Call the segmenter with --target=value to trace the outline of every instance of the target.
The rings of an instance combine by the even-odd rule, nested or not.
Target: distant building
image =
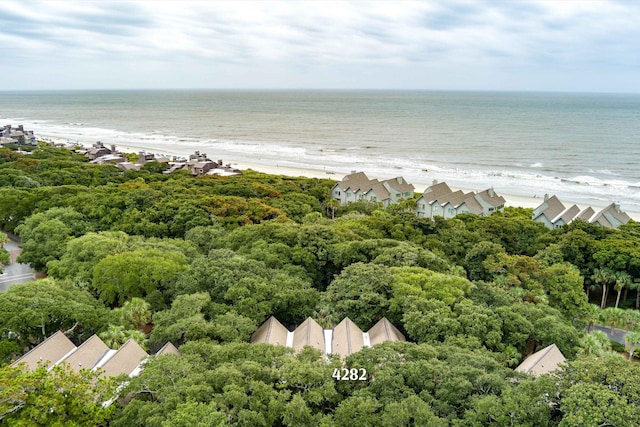
[[[364,172],[353,172],[346,176],[332,188],[331,194],[331,198],[338,200],[341,205],[359,201],[380,202],[386,207],[401,200],[410,199],[414,197],[414,186],[406,181],[403,177],[398,177],[382,181],[376,179],[370,180]]]
[[[628,222],[630,218],[625,212],[621,211],[619,204],[613,203],[597,212],[591,206],[581,210],[577,205],[566,207],[555,195],[551,197],[545,194],[543,203],[534,209],[532,216],[534,221],[543,223],[549,229],[559,228],[576,220],[582,220],[591,223],[610,228],[615,228]]]
[[[37,145],[37,141],[33,131],[25,131],[23,125],[19,125],[14,128],[10,124],[4,126],[0,128],[0,145],[5,144],[30,145]]]
[[[306,345],[319,350],[324,354],[337,354],[344,357],[359,351],[365,347],[369,347],[387,341],[405,341],[405,336],[385,318],[382,319],[367,332],[363,332],[359,327],[348,318],[343,319],[334,329],[324,329],[316,322],[312,318],[308,318],[292,332],[285,327],[274,317],[270,317],[251,335],[250,343],[264,343],[276,345],[282,345],[292,348],[297,352],[301,351]]]
[[[551,344],[551,345],[527,357],[519,366],[515,368],[516,371],[536,376],[552,373],[558,370],[561,364],[566,362],[566,359],[562,353],[555,344]]]
[[[471,213],[476,215],[487,216],[491,215],[494,211],[504,210],[505,200],[502,196],[497,195],[492,188],[478,193],[469,192],[465,193],[460,190],[453,192],[447,184],[434,181],[416,201],[416,206],[415,211],[417,216],[433,219],[438,216],[445,219],[449,219],[463,213]]]

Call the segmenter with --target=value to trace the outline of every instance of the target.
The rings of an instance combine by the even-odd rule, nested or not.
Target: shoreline
[[[300,176],[310,178],[328,179],[339,181],[353,170],[345,170],[339,167],[325,165],[323,169],[315,168],[304,168],[291,165],[276,163],[266,164],[254,159],[249,160],[233,158],[227,158],[222,160],[241,170],[251,169],[255,171],[269,174],[291,176]],[[496,193],[506,199],[505,206],[512,207],[535,208],[543,203],[543,196],[531,197],[511,194],[499,188],[495,188]],[[138,146],[130,144],[115,145],[119,152],[136,153],[142,151],[174,156],[189,156],[194,150],[169,150]],[[562,202],[568,207],[575,204],[581,209],[591,206],[597,211],[609,205],[589,204],[577,202],[569,198],[561,198]],[[422,193],[433,182],[420,182],[412,181],[416,193]],[[461,186],[449,185],[453,191],[461,190],[465,192],[474,191],[481,191],[486,188],[475,189],[471,186]],[[40,135],[55,143],[74,144],[69,139]],[[622,205],[622,210],[626,212],[634,221],[640,221],[640,212],[628,211]],[[370,178],[385,179],[393,178],[391,176],[370,176]],[[86,147],[92,145],[77,141],[74,143]],[[442,183],[446,180],[437,180]]]

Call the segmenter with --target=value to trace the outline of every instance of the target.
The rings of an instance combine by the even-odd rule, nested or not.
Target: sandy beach
[[[226,158],[222,159],[225,164],[229,163],[240,170],[249,169],[270,174],[290,176],[300,176],[314,178],[330,179],[338,181],[353,171],[335,167],[327,164],[323,169],[301,168],[284,163],[262,163],[258,161],[249,159]],[[496,192],[505,198],[506,206],[530,208],[535,208],[543,202],[543,194],[536,197],[527,197],[510,194],[508,189],[495,188]],[[141,151],[152,152],[163,155],[176,156],[187,156],[194,153],[177,146],[175,150],[156,150],[145,147],[128,144],[116,146],[119,151],[129,153],[137,153]],[[412,181],[416,193],[422,193],[433,182],[418,182]],[[588,206],[563,197],[562,202],[568,207],[575,204],[582,209]],[[473,188],[471,185],[467,187],[451,187],[453,191],[461,190],[465,192],[485,190],[478,188]],[[640,221],[640,212],[626,211],[622,205],[623,210],[636,221]],[[47,139],[56,143],[68,143],[67,139],[47,137]],[[372,179],[382,180],[392,178],[392,176],[368,176]],[[605,206],[590,205],[597,211]],[[214,160],[215,155],[210,155],[210,158]]]

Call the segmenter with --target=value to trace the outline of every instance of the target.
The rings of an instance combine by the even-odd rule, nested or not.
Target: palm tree
[[[617,295],[615,307],[618,307],[622,289],[628,286],[632,283],[631,276],[627,272],[623,271],[619,271],[615,273],[615,281],[614,288],[617,292]]]
[[[622,319],[625,326],[625,329],[630,330],[635,330],[638,325],[640,325],[640,312],[630,309],[626,309],[628,310],[624,310],[623,318]]]
[[[632,332],[628,332],[625,336],[625,341],[629,347],[629,361],[633,360],[635,349],[639,344],[640,346],[640,332],[636,332],[634,331]]]
[[[127,335],[126,335],[124,326],[119,326],[109,325],[108,329],[99,334],[99,336],[109,348],[116,349],[120,348],[120,346],[126,342]]]
[[[640,279],[636,278],[633,282],[629,284],[629,288],[635,290],[636,290],[636,304],[635,306],[636,310],[640,309]]]
[[[602,321],[611,327],[610,332],[613,335],[615,326],[619,325],[623,319],[624,313],[626,311],[619,308],[610,307],[601,311],[602,315],[601,317]]]
[[[611,346],[609,340],[607,336],[604,332],[600,331],[594,331],[584,336],[580,342],[580,346],[584,355],[593,355],[600,356],[606,351],[610,350]]]
[[[139,329],[151,322],[152,314],[149,303],[140,298],[135,297],[125,303],[122,308],[122,317],[124,321],[132,324],[137,329]]]
[[[603,268],[601,269],[595,269],[593,274],[591,278],[594,282],[601,286],[602,290],[601,308],[605,309],[607,291],[609,283],[613,282],[614,276],[613,271],[608,268]]]
[[[583,320],[588,323],[588,333],[590,333],[594,324],[600,319],[600,309],[597,305],[593,304],[589,304],[583,314]]]
[[[338,200],[334,199],[329,199],[325,204],[325,205],[331,212],[331,220],[335,219],[335,212],[337,208],[338,208],[340,204]]]

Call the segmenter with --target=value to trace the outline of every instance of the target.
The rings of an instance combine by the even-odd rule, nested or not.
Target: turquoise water
[[[640,95],[528,93],[346,91],[90,91],[68,92],[0,92],[0,123],[20,123],[42,135],[92,143],[96,141],[144,147],[152,151],[189,152],[195,150],[205,151],[212,157],[228,160],[324,169],[340,174],[358,168],[379,179],[400,175],[416,182],[429,182],[433,179],[445,180],[455,186],[479,189],[493,186],[498,192],[527,196],[549,193],[574,201],[599,205],[618,200],[626,210],[640,212]]]

